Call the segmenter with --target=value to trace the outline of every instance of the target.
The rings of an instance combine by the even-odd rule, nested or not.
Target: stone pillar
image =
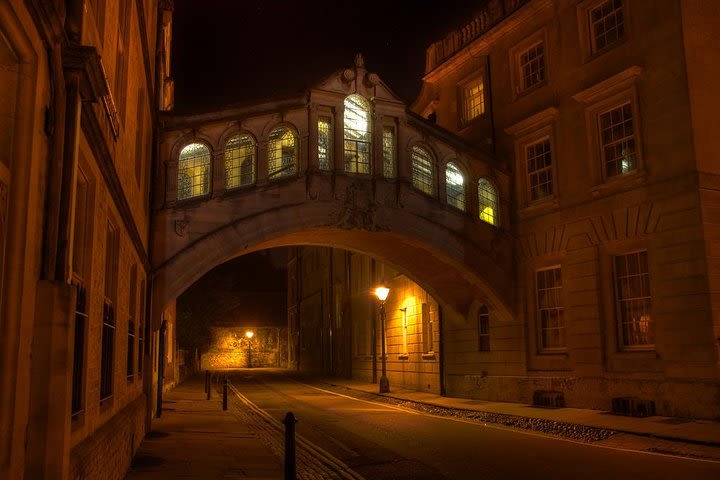
[[[212,152],[211,157],[211,165],[212,171],[211,182],[211,190],[212,198],[221,195],[225,192],[225,164],[224,145],[220,145],[219,151]]]
[[[43,480],[64,480],[68,478],[69,471],[71,391],[72,377],[72,330],[75,301],[75,288],[62,282],[40,281],[37,285],[35,324],[32,346],[30,415],[27,432],[27,448],[25,468],[25,478]]]
[[[174,205],[177,200],[177,191],[178,169],[178,162],[174,160],[170,160],[166,162],[166,196],[165,203],[169,206]]]

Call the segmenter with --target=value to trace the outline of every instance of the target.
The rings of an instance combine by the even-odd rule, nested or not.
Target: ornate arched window
[[[256,143],[253,137],[247,133],[240,135],[236,135],[229,139],[225,148],[225,187],[227,190],[254,184],[255,182],[255,171]]]
[[[497,190],[490,181],[482,177],[478,182],[479,214],[479,218],[483,221],[495,226],[498,226],[499,222],[498,209],[498,199]]]
[[[296,135],[293,130],[286,126],[279,126],[271,131],[269,136],[268,153],[268,179],[272,180],[293,175],[296,173],[297,157],[297,140]]]
[[[206,195],[210,193],[211,163],[211,154],[209,148],[205,145],[201,143],[192,143],[182,148],[179,158],[178,167],[177,200],[183,200]]]
[[[429,195],[433,195],[435,190],[434,162],[431,153],[426,149],[420,146],[413,146],[411,151],[412,167],[412,183],[415,188]]]
[[[344,160],[346,172],[370,174],[371,169],[371,110],[369,102],[360,95],[349,95],[344,102]]]
[[[445,175],[447,203],[450,205],[463,211],[465,211],[466,206],[465,199],[465,194],[464,177],[461,171],[453,162],[449,162],[446,166]]]

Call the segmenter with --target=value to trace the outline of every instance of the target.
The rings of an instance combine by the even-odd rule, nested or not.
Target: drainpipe
[[[444,363],[445,359],[444,350],[444,342],[443,327],[444,323],[443,318],[443,310],[442,305],[438,303],[438,321],[439,343],[439,360],[439,371],[440,391],[440,395],[444,396],[446,395],[445,380],[445,370]]]

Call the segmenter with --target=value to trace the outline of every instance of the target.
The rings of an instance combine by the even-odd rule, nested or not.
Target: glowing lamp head
[[[389,288],[382,286],[375,288],[375,294],[379,300],[384,302],[386,299],[389,293]]]
[[[245,336],[249,339],[252,339],[254,335],[254,332],[250,330],[249,330],[245,332]]]

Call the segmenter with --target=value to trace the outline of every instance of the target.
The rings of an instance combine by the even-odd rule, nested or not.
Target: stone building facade
[[[0,379],[0,479],[123,478],[133,454],[146,433],[153,407],[145,393],[152,390],[157,372],[158,325],[150,325],[146,312],[150,284],[149,239],[149,192],[156,110],[172,106],[169,53],[172,2],[120,0],[5,0],[0,3]]]
[[[717,115],[707,109],[719,99],[712,78],[720,57],[720,9],[712,2],[667,0],[648,3],[631,0],[494,0],[473,20],[429,47],[423,89],[412,110],[435,120],[438,125],[473,143],[490,143],[498,156],[509,161],[513,175],[511,230],[514,241],[515,306],[513,318],[499,318],[490,304],[490,352],[479,351],[454,329],[473,323],[479,311],[469,310],[456,326],[446,325],[446,381],[448,394],[495,400],[530,401],[535,390],[562,391],[567,405],[608,409],[612,398],[631,396],[653,401],[659,414],[709,418],[720,417],[720,318],[717,313],[717,175],[720,169],[720,142],[710,132],[718,127]],[[484,113],[469,118],[468,106],[480,88]]]
[[[708,109],[719,98],[712,85],[720,54],[720,9],[711,2],[669,0],[647,3],[629,0],[492,0],[472,20],[428,47],[422,91],[411,109],[434,124],[476,146],[487,146],[511,173],[511,196],[498,229],[512,237],[512,305],[509,315],[480,288],[466,308],[445,305],[440,320],[439,390],[448,395],[498,401],[545,402],[608,410],[635,403],[664,415],[704,418],[720,418],[720,323],[716,309],[717,175],[720,164],[720,143],[711,133],[718,125],[717,116]],[[367,275],[349,266],[333,276],[350,275],[350,285]],[[376,305],[367,286],[363,317],[371,318]],[[389,351],[398,347],[392,319],[387,327]],[[351,375],[370,379],[366,368],[356,361]],[[411,382],[423,386],[424,366],[418,366]],[[378,357],[379,335],[369,358]],[[373,274],[367,285],[383,280]],[[390,368],[391,383],[400,373]],[[300,273],[299,285],[309,280]]]

